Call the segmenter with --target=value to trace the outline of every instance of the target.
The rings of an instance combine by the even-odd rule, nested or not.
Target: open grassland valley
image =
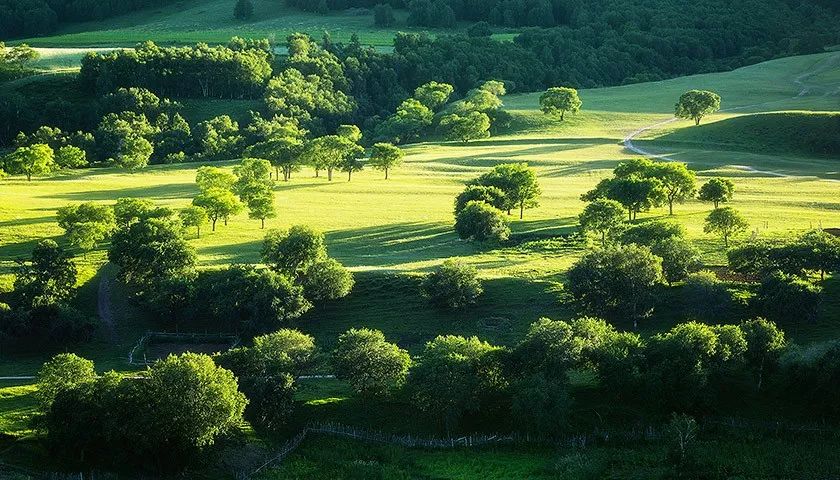
[[[840,1],[826,0],[0,0],[0,480],[488,480],[840,480]]]

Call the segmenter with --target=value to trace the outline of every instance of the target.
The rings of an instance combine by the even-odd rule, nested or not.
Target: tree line
[[[573,432],[578,410],[597,396],[601,413],[609,418],[631,407],[660,420],[674,410],[700,415],[764,405],[786,405],[784,413],[812,420],[836,421],[839,412],[833,399],[838,385],[831,380],[840,370],[837,341],[802,349],[790,344],[776,324],[760,317],[735,324],[684,323],[646,339],[629,332],[621,332],[599,318],[579,317],[567,322],[544,318],[532,324],[521,341],[510,347],[495,346],[476,337],[439,336],[426,343],[420,354],[412,356],[375,329],[352,329],[340,335],[330,351],[320,352],[313,337],[289,328],[255,338],[251,344],[211,356],[186,353],[161,360],[130,378],[111,372],[97,376],[93,363],[72,354],[60,354],[45,364],[38,373],[40,412],[49,449],[75,468],[135,465],[154,471],[175,471],[212,457],[220,441],[230,442],[239,422],[244,418],[259,430],[279,432],[296,420],[296,377],[322,363],[348,384],[363,405],[406,404],[451,436],[480,423],[490,429],[529,433],[550,438]],[[594,383],[583,386],[570,381],[570,373],[591,375]]]

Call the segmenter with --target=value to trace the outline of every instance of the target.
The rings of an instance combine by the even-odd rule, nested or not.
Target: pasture
[[[566,319],[573,313],[559,303],[557,293],[568,267],[583,253],[585,244],[575,238],[555,239],[574,233],[584,203],[578,198],[608,174],[619,161],[637,156],[622,143],[633,132],[639,132],[635,144],[675,160],[687,162],[702,182],[713,176],[731,177],[737,185],[733,205],[746,216],[753,237],[773,237],[817,227],[840,227],[840,167],[835,156],[815,155],[777,143],[797,136],[773,138],[778,151],[753,149],[750,145],[714,140],[715,126],[735,122],[755,122],[752,113],[781,110],[838,111],[837,84],[826,71],[834,69],[840,53],[781,59],[725,73],[699,75],[660,82],[580,91],[584,110],[562,122],[539,113],[538,94],[511,95],[503,98],[514,123],[505,133],[470,143],[436,141],[406,146],[407,159],[386,181],[379,171],[367,169],[354,175],[351,182],[338,172],[331,183],[307,169],[295,173],[290,183],[277,182],[275,201],[280,216],[267,222],[267,229],[306,224],[325,232],[330,254],[356,272],[358,284],[354,294],[309,313],[295,325],[329,345],[339,333],[354,325],[381,328],[387,336],[414,350],[436,335],[446,333],[478,335],[505,344],[520,338],[529,324],[543,315]],[[0,198],[0,285],[9,288],[16,259],[26,256],[38,239],[53,237],[60,241],[62,232],[55,222],[55,210],[64,205],[91,201],[111,204],[120,197],[143,197],[173,208],[185,207],[198,192],[194,182],[197,163],[151,166],[135,173],[107,168],[72,171],[48,178],[12,178],[4,180]],[[453,199],[466,181],[501,162],[526,162],[536,169],[543,192],[539,207],[526,211],[523,221],[511,216],[512,242],[500,247],[483,247],[459,240],[453,231]],[[418,276],[448,258],[459,258],[477,267],[486,284],[485,300],[474,310],[453,315],[437,311],[418,296]],[[189,233],[202,268],[258,262],[263,230],[243,213],[213,231],[205,227],[200,239]],[[77,349],[106,366],[124,367],[124,356],[142,332],[154,326],[122,298],[115,286],[110,296],[116,304],[117,344],[103,337]],[[670,119],[678,93],[691,88],[710,88],[722,94],[725,111],[708,118],[696,129],[691,121],[678,121],[647,129]],[[708,266],[725,264],[722,240],[703,233],[703,219],[712,206],[695,200],[676,207],[674,219],[685,226]],[[76,257],[82,274],[81,309],[92,314],[97,311],[101,278],[113,279],[113,270],[105,267],[105,248]],[[191,122],[240,107],[242,102],[191,102],[186,107]],[[31,372],[49,353],[0,359],[0,373]],[[800,327],[792,332],[794,339],[815,340],[836,329],[837,316],[826,314],[826,322]],[[643,330],[651,333],[682,320],[680,309],[669,301]],[[784,113],[793,128],[812,115]],[[665,207],[640,215],[644,219],[668,217]],[[827,301],[826,311],[834,312],[838,305]]]

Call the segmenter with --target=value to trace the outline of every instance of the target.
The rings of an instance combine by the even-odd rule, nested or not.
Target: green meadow
[[[25,39],[16,42],[38,47],[74,48],[105,47],[128,47],[149,40],[162,44],[225,43],[233,36],[252,38],[268,38],[282,43],[289,34],[297,32],[307,33],[318,39],[327,31],[335,41],[346,42],[356,33],[363,44],[390,49],[396,31],[427,31],[432,35],[442,32],[451,33],[455,30],[416,29],[405,25],[406,12],[400,10],[396,12],[398,27],[374,27],[372,12],[365,9],[352,9],[321,14],[305,12],[287,6],[280,0],[254,0],[254,17],[247,21],[233,19],[233,2],[226,0],[186,0],[157,8],[146,9],[103,20],[69,25],[48,36]],[[513,32],[502,31],[495,36],[502,41],[512,39]],[[70,59],[72,53],[65,50],[63,58]]]
[[[733,205],[749,220],[752,237],[774,237],[818,227],[840,227],[840,167],[836,156],[808,152],[795,128],[813,132],[813,122],[836,122],[837,115],[810,112],[840,110],[834,77],[825,73],[835,67],[839,53],[781,59],[725,73],[699,75],[660,82],[581,91],[583,110],[561,122],[538,112],[538,94],[511,95],[503,99],[514,120],[509,130],[486,140],[467,143],[433,142],[408,145],[406,161],[386,181],[379,171],[367,169],[354,175],[351,183],[340,173],[330,182],[307,169],[295,173],[291,181],[275,185],[279,217],[268,222],[268,229],[306,223],[325,232],[330,254],[355,271],[358,285],[349,297],[320,307],[296,322],[298,327],[314,334],[327,346],[349,326],[372,326],[414,351],[435,335],[447,333],[478,335],[503,344],[517,341],[530,323],[542,316],[567,318],[573,314],[557,300],[566,269],[584,252],[585,243],[574,237],[554,238],[574,233],[583,203],[579,198],[621,161],[636,156],[621,143],[632,132],[669,120],[678,94],[690,88],[709,88],[721,93],[726,111],[709,117],[697,128],[689,121],[672,122],[640,133],[636,145],[689,164],[701,183],[713,176],[731,177],[738,187]],[[17,177],[4,180],[0,192],[0,284],[9,289],[16,259],[25,257],[39,239],[51,237],[61,241],[62,232],[55,222],[55,210],[64,205],[91,201],[109,204],[122,197],[143,197],[177,209],[189,204],[198,191],[194,181],[197,164],[151,166],[135,173],[108,168],[73,171],[30,181]],[[512,242],[501,247],[484,247],[459,240],[453,231],[453,199],[466,181],[501,162],[528,162],[538,173],[543,192],[539,207],[526,211],[523,221],[511,216]],[[473,310],[453,315],[433,309],[418,294],[419,275],[453,256],[475,265],[486,282],[485,299]],[[190,233],[202,268],[257,262],[264,230],[244,213],[212,232],[207,226],[199,239]],[[119,332],[117,345],[103,338],[73,349],[93,357],[104,368],[125,368],[124,357],[142,332],[155,326],[120,295],[116,285],[111,293]],[[683,224],[709,266],[725,264],[722,240],[703,233],[703,220],[711,205],[691,200],[675,208],[674,220]],[[82,274],[80,308],[95,314],[101,277],[113,279],[114,270],[105,267],[105,248],[76,257]],[[824,321],[793,329],[793,339],[812,341],[837,332],[839,305],[826,301]],[[254,102],[186,102],[186,116],[193,122],[222,113],[245,112]],[[30,374],[49,353],[0,355],[0,374]],[[667,299],[642,331],[653,332],[684,319],[677,299]],[[768,125],[768,143],[778,150],[753,148],[764,136],[753,133],[756,122]],[[720,139],[723,125],[739,124],[753,136],[735,133]],[[667,217],[667,209],[661,208],[640,215],[642,220]],[[837,281],[829,282],[827,294],[840,288]],[[753,115],[772,111],[787,111],[770,115]]]

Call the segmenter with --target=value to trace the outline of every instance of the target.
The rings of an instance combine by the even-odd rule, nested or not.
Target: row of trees
[[[689,308],[687,312],[697,318],[714,317],[730,313],[735,298],[711,272],[700,272],[700,253],[685,238],[684,228],[670,222],[648,222],[625,229],[617,237],[618,243],[587,254],[569,270],[566,289],[582,311],[616,321],[631,320],[635,323],[650,316],[661,301],[663,283],[686,282],[681,291]],[[810,281],[810,274],[840,271],[840,240],[818,229],[781,244],[749,243],[728,251],[731,270],[759,282],[748,304],[753,312],[780,322],[791,322],[816,319],[821,300],[821,288]],[[590,222],[583,215],[581,221]]]

